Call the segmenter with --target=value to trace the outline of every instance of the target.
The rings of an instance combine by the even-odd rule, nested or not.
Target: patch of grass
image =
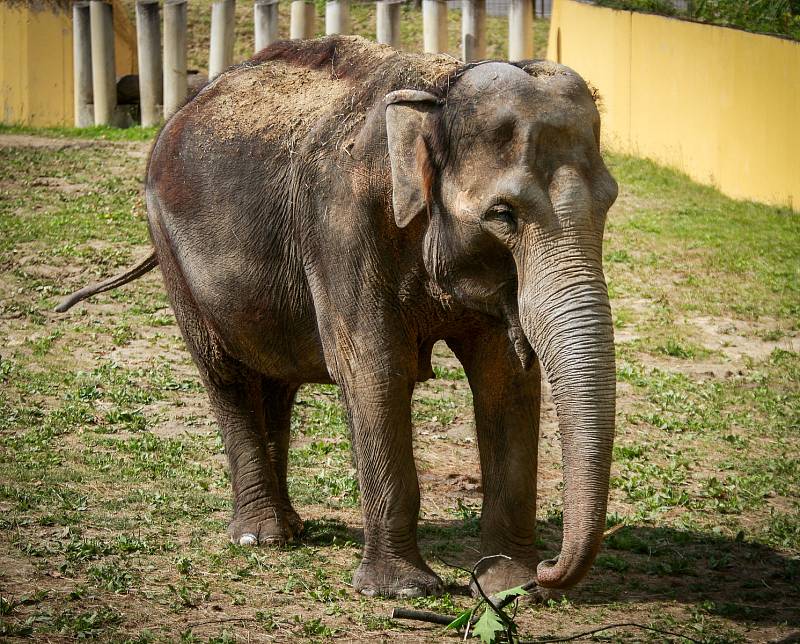
[[[598,568],[605,569],[621,573],[626,571],[629,567],[628,561],[623,558],[613,555],[601,555],[596,558],[595,564]]]
[[[625,285],[620,295],[643,296],[681,310],[706,315],[731,314],[748,318],[797,316],[800,310],[800,247],[795,242],[800,236],[800,218],[790,210],[728,198],[712,188],[693,183],[680,173],[644,160],[609,153],[606,160],[617,181],[628,188],[637,201],[636,208],[612,211],[607,228],[610,243],[606,257],[637,247],[650,254],[650,262],[609,262],[606,268],[612,282]],[[671,275],[678,266],[683,277],[690,276],[695,281],[687,288],[675,288]]]
[[[769,520],[766,527],[763,532],[763,535],[767,544],[786,549],[796,552],[800,551],[800,508],[796,505],[794,511],[790,513],[774,512],[770,512]]]
[[[28,638],[33,634],[34,630],[33,626],[34,624],[35,618],[31,617],[21,623],[15,623],[4,619],[0,619],[0,636],[9,637]]]
[[[116,141],[148,141],[154,138],[159,129],[157,126],[147,127],[137,126],[123,129],[109,126],[92,126],[83,128],[71,127],[35,127],[19,125],[0,124],[0,134],[10,134],[44,136],[56,138],[77,138]]]
[[[93,271],[116,268],[130,261],[129,244],[144,244],[147,238],[139,201],[140,177],[132,173],[117,175],[109,172],[110,168],[126,165],[114,148],[65,148],[61,149],[4,147],[0,151],[0,181],[9,186],[0,202],[0,260],[17,264],[15,256],[29,246],[36,257],[36,263],[15,268],[16,277],[41,294],[51,297],[67,293],[58,271],[43,277],[31,273],[30,268],[39,265],[62,265],[79,257],[93,259]],[[89,244],[100,240],[104,242],[102,249]],[[34,216],[38,212],[48,216]]]
[[[68,609],[57,613],[43,620],[47,624],[44,630],[78,639],[95,638],[104,633],[112,632],[111,628],[119,624],[122,620],[122,614],[114,609],[106,606],[102,606],[96,609],[84,611],[79,611]]]
[[[456,368],[445,367],[445,366],[434,365],[433,369],[435,377],[442,380],[455,381],[464,380],[466,377],[463,368],[460,367]]]
[[[304,474],[290,475],[288,481],[290,493],[300,504],[319,504],[330,508],[349,507],[357,506],[359,498],[359,490],[355,472],[351,469],[347,470],[336,468],[329,468],[309,475]]]
[[[134,576],[127,570],[120,566],[119,562],[114,562],[93,566],[88,569],[88,576],[95,586],[103,590],[107,590],[117,594],[127,593],[130,589],[134,582]]]
[[[295,414],[292,421],[292,431],[294,435],[301,433],[309,437],[324,436],[334,438],[349,438],[349,430],[344,410],[339,400],[338,388],[330,385],[305,385],[299,393],[295,405]]]
[[[480,528],[480,510],[469,503],[465,503],[463,499],[457,499],[456,507],[451,510],[451,513],[460,518],[463,522],[463,533],[466,535],[478,535]]]
[[[450,425],[454,420],[459,406],[455,400],[448,398],[434,398],[422,396],[416,396],[414,402],[414,407],[412,413],[412,418],[414,422],[419,424],[428,423],[444,426]]]
[[[656,351],[664,355],[681,359],[693,359],[707,356],[710,352],[706,349],[702,347],[678,340],[674,338],[668,338],[665,343],[657,346]]]

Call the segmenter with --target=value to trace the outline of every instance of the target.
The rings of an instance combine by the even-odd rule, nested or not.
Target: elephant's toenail
[[[397,591],[397,597],[402,598],[414,598],[421,597],[425,596],[426,592],[423,588],[415,587],[410,587],[408,588],[402,588]]]
[[[249,533],[245,533],[240,537],[239,541],[239,545],[246,546],[258,545],[258,540],[255,534]]]

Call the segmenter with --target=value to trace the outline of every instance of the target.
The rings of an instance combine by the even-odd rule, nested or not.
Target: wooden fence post
[[[462,0],[462,57],[465,62],[484,59],[486,55],[486,0]]]
[[[164,117],[168,118],[181,107],[186,98],[188,90],[187,67],[187,0],[165,0],[164,9],[164,91]]]
[[[254,7],[255,45],[255,51],[257,52],[278,40],[278,0],[255,0]]]
[[[90,0],[90,19],[94,121],[94,125],[108,125],[112,123],[116,104],[116,81],[113,20],[113,8],[103,0]]]
[[[423,36],[424,46],[423,48],[425,53],[441,53],[447,51],[448,38],[447,37],[447,4],[446,0],[423,0],[422,6],[423,12]]]
[[[376,38],[378,43],[387,44],[395,48],[399,48],[400,44],[400,26],[401,4],[395,0],[377,0],[376,5]]]
[[[325,25],[326,35],[339,34],[346,35],[350,33],[350,0],[328,0],[326,3],[325,16]]]
[[[161,37],[160,10],[158,0],[137,0],[136,7],[137,40],[138,58],[140,107],[141,125],[150,126],[157,124],[161,119],[160,110],[163,100]]]
[[[90,9],[88,0],[73,3],[73,69],[74,91],[74,123],[76,127],[87,127],[94,124],[94,117],[92,105],[93,101],[92,56],[91,45]]]
[[[233,56],[235,21],[235,0],[219,0],[212,4],[211,21],[210,53],[209,58],[209,78],[213,79],[233,63]]]
[[[290,39],[304,39],[313,38],[316,30],[315,25],[316,13],[314,4],[305,0],[294,0],[291,4],[290,27]]]
[[[533,58],[533,0],[511,0],[509,7],[509,60],[516,61]]]

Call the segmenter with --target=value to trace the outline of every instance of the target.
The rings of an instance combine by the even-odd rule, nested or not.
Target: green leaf
[[[460,614],[449,624],[444,628],[457,630],[461,628],[466,625],[470,617],[471,612],[472,611],[468,609]]]
[[[473,634],[479,637],[484,644],[494,644],[497,640],[498,635],[504,633],[506,629],[496,612],[489,607],[487,608],[473,628]]]
[[[494,594],[494,598],[498,600],[503,600],[510,597],[515,597],[519,596],[528,595],[528,591],[523,588],[523,586],[518,586],[506,590],[500,591]]]

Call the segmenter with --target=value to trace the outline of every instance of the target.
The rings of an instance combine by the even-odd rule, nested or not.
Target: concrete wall
[[[800,209],[800,42],[652,15],[607,9],[574,0],[554,0],[547,56],[572,68],[598,88],[602,99],[603,140],[612,149],[642,156],[679,169],[700,182],[711,184],[732,196]]]
[[[71,12],[50,7],[35,9],[26,4],[1,2],[0,7],[0,123],[41,126],[71,126],[73,122],[73,80],[72,19]],[[118,0],[113,0],[114,14],[116,70],[118,76],[135,72],[137,63],[135,31]]]

